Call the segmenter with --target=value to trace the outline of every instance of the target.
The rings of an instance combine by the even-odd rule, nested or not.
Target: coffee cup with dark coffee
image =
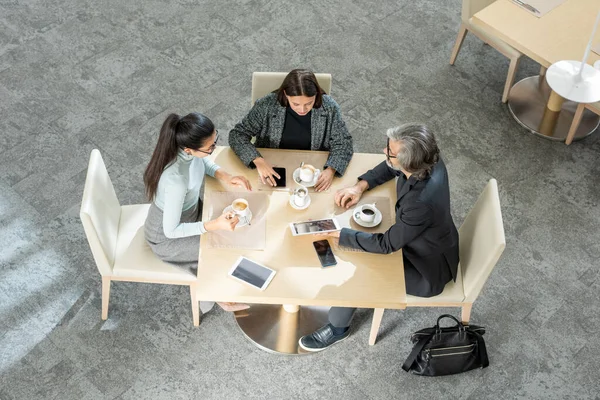
[[[368,223],[369,223],[373,222],[378,211],[374,205],[363,205],[356,214],[356,218],[363,222]]]

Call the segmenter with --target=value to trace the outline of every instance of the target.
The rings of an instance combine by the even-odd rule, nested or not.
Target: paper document
[[[568,0],[508,0],[518,5],[523,9],[537,17],[541,17],[549,12]]]

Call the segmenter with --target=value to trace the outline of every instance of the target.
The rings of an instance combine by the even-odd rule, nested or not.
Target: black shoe
[[[316,352],[324,350],[330,346],[347,338],[351,332],[348,328],[343,334],[335,335],[331,325],[327,324],[311,334],[303,336],[299,341],[299,346],[304,350],[312,352]]]

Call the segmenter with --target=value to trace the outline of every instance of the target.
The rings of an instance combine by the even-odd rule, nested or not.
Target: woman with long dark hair
[[[234,230],[239,220],[233,213],[226,213],[213,220],[204,222],[200,220],[202,204],[199,198],[199,193],[206,174],[226,184],[251,190],[251,185],[244,176],[233,176],[223,170],[208,158],[216,148],[218,136],[212,121],[201,113],[191,113],[185,116],[170,114],[163,123],[155,150],[144,174],[144,182],[147,196],[152,202],[145,225],[145,237],[154,253],[162,260],[180,267],[196,269],[198,264],[199,246],[199,235],[212,230]],[[245,308],[248,306],[226,303],[220,305],[230,312]]]
[[[262,157],[256,147],[304,150],[322,150],[329,151],[329,156],[315,185],[317,191],[327,190],[331,185],[334,175],[342,176],[353,155],[353,146],[352,139],[341,116],[339,105],[320,87],[315,76],[311,71],[303,69],[295,69],[288,74],[279,88],[273,92],[257,100],[247,116],[229,132],[229,144],[244,164],[251,167],[255,165],[262,183],[275,186],[275,177],[280,178],[269,162]],[[250,141],[256,137],[255,145]]]

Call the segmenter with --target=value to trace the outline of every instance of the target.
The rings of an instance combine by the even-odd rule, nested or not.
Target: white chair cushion
[[[469,19],[468,30],[477,35],[484,38],[487,43],[510,58],[519,57],[523,54],[519,51],[500,39],[494,36],[493,33],[489,32],[483,28],[472,23],[472,19]]]
[[[407,306],[417,306],[421,304],[455,303],[460,303],[465,299],[464,293],[462,275],[460,264],[459,264],[457,272],[457,282],[451,281],[447,283],[442,293],[436,296],[427,298],[414,296],[407,294]]]
[[[117,239],[116,254],[113,275],[119,277],[153,281],[160,281],[166,283],[170,281],[187,281],[191,282],[197,279],[195,274],[164,262],[157,258],[147,243],[144,236],[144,225],[149,209],[149,204],[122,206]]]

